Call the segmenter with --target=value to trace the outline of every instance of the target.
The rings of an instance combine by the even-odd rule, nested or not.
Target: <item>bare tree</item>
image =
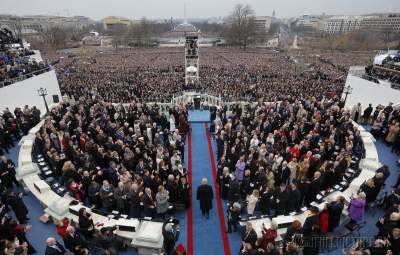
[[[252,42],[256,36],[256,32],[254,12],[250,5],[246,5],[238,4],[234,8],[231,14],[228,18],[228,22],[229,26],[227,37],[230,42],[234,45],[238,45],[246,49],[247,45]]]
[[[44,42],[45,43],[50,46],[54,48],[66,47],[67,42],[70,34],[68,30],[56,25],[51,25],[43,29],[43,30],[40,34],[41,37]]]

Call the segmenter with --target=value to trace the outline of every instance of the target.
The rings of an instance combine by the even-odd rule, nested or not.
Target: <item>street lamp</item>
[[[38,91],[38,95],[43,97],[43,98],[45,105],[47,113],[49,113],[49,110],[47,102],[45,96],[48,94],[46,89],[41,87],[36,91]]]
[[[343,103],[343,107],[345,106],[348,95],[352,93],[353,89],[349,84],[347,87],[344,87],[343,92],[345,95],[344,101]]]

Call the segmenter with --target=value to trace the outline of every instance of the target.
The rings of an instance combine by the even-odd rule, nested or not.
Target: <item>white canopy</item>
[[[186,71],[189,72],[197,72],[198,69],[197,68],[193,66],[190,66],[186,68]]]

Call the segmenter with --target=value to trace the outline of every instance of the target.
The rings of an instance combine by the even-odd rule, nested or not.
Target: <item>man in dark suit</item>
[[[243,246],[243,244],[248,243],[250,243],[254,248],[257,240],[257,234],[253,228],[251,223],[249,222],[247,222],[245,227],[242,229],[241,234],[242,246],[240,250],[242,250]]]
[[[58,243],[54,237],[50,237],[46,239],[46,246],[45,255],[63,255],[66,253],[66,249],[59,243]]]
[[[206,217],[208,220],[209,216],[209,212],[212,208],[212,199],[214,198],[212,188],[209,184],[208,186],[208,182],[206,178],[203,178],[202,181],[201,185],[198,187],[197,192],[197,200],[199,200],[200,204],[201,212],[202,210],[202,215]]]
[[[288,208],[289,194],[286,188],[286,184],[284,183],[282,183],[279,188],[276,192],[275,196],[275,200],[276,208],[275,206],[276,211],[276,215],[283,215],[287,213],[288,213]]]
[[[85,246],[85,242],[83,238],[76,232],[74,227],[72,226],[68,226],[67,231],[67,233],[64,239],[64,243],[66,248],[70,251],[75,254],[77,254],[78,250],[78,247],[83,246]]]

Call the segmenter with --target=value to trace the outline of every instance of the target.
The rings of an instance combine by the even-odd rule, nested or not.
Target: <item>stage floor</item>
[[[188,118],[189,122],[210,122],[210,111],[208,110],[189,110],[189,114]]]

